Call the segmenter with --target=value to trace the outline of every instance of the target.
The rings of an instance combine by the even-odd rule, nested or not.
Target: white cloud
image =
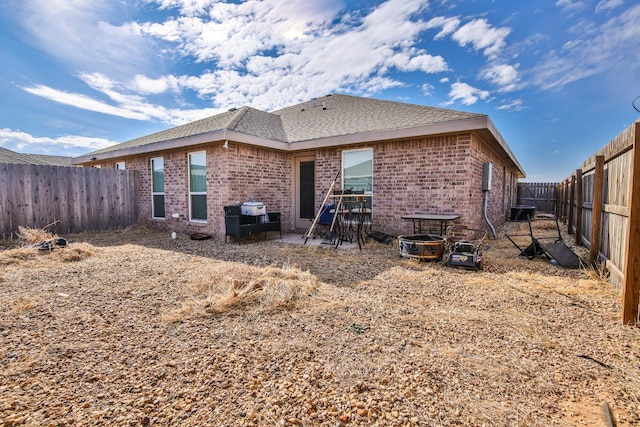
[[[226,68],[236,66],[266,50],[275,49],[288,49],[292,46],[300,46],[301,42],[311,39],[315,35],[324,33],[329,25],[343,7],[342,1],[309,2],[304,0],[268,0],[243,2],[238,4],[204,0],[196,2],[192,1],[160,1],[161,7],[178,9],[181,16],[170,19],[161,24],[155,23],[144,23],[135,26],[144,34],[160,38],[166,41],[178,42],[178,48],[182,54],[193,57],[200,62],[215,61],[219,67]]]
[[[204,61],[214,61],[220,69],[197,76],[177,77],[183,86],[195,91],[202,97],[213,97],[215,105],[250,104],[258,108],[270,109],[287,105],[300,100],[338,90],[368,92],[374,87],[393,87],[402,84],[386,75],[391,69],[432,73],[448,69],[445,59],[414,48],[425,25],[415,17],[424,7],[414,0],[388,0],[362,17],[346,16],[336,25],[331,26],[342,6],[336,2],[315,6],[308,1],[268,0],[263,2],[250,2],[239,4],[216,3],[207,11],[216,18],[210,22],[195,16],[167,21],[169,29],[165,30],[159,25],[141,25],[142,31],[159,36],[178,32],[182,35],[179,47],[183,53]],[[262,53],[276,50],[276,55]],[[293,37],[291,28],[297,28]],[[279,7],[268,9],[275,4]]]
[[[145,121],[155,119],[174,126],[219,113],[224,110],[217,108],[190,110],[170,109],[149,103],[139,96],[126,93],[126,89],[120,84],[98,73],[82,74],[81,78],[92,88],[101,93],[108,96],[116,105],[81,94],[62,91],[43,85],[37,85],[23,88],[26,92],[66,105],[72,106],[81,109],[128,119]]]
[[[448,77],[444,77],[440,79],[439,82],[445,84],[449,82],[449,78]]]
[[[0,129],[0,145],[8,149],[18,152],[57,155],[63,150],[70,152],[82,153],[108,147],[115,144],[116,142],[101,138],[65,135],[57,138],[43,137],[36,137],[25,132],[8,128]]]
[[[447,18],[440,16],[439,17],[435,17],[429,20],[426,25],[426,29],[436,28],[441,27],[441,31],[433,37],[436,40],[443,38],[448,35],[454,32],[458,27],[460,23],[460,19],[456,17]]]
[[[176,88],[176,83],[175,79],[167,76],[163,76],[158,78],[150,78],[144,75],[137,74],[130,83],[130,87],[137,92],[143,94],[160,94],[165,92],[171,88]]]
[[[150,116],[124,108],[116,107],[94,99],[82,94],[66,92],[42,85],[37,85],[23,88],[26,92],[63,104],[90,111],[117,116],[130,119],[143,120],[149,120]]]
[[[451,85],[451,90],[449,93],[449,99],[444,105],[450,105],[459,100],[464,105],[471,105],[476,103],[480,99],[485,99],[491,94],[487,91],[481,90],[470,85],[466,83],[456,82]]]
[[[385,65],[391,65],[401,71],[421,71],[427,73],[436,73],[446,71],[448,70],[448,65],[442,56],[435,56],[435,57],[425,53],[418,53],[414,50],[410,50],[408,51],[404,51],[392,56],[386,63]]]
[[[594,34],[586,34],[584,38],[575,40],[565,45],[563,51],[553,51],[537,66],[530,71],[533,75],[532,83],[544,89],[556,89],[568,84],[590,76],[602,73],[615,68],[623,67],[629,70],[638,70],[640,66],[637,55],[630,55],[630,52],[637,52],[637,44],[640,39],[640,4],[623,11],[600,26]]]
[[[499,110],[510,111],[521,111],[524,109],[523,105],[523,101],[519,99],[514,99],[516,100],[512,100],[506,101],[496,108]]]
[[[152,57],[146,53],[150,51],[148,43],[128,26],[113,25],[107,21],[117,13],[117,3],[106,0],[96,0],[89,2],[82,0],[23,0],[20,8],[15,14],[24,31],[23,37],[27,42],[64,61],[78,68],[93,71],[98,70],[116,75],[125,75],[144,68],[151,62]]]
[[[597,14],[598,13],[606,11],[612,10],[621,6],[624,4],[624,0],[601,0],[596,6],[595,10]]]
[[[561,0],[556,1],[556,6],[562,9],[563,12],[571,15],[585,8],[586,6],[585,2],[583,1]]]
[[[456,30],[452,35],[453,39],[458,42],[460,46],[465,46],[470,43],[475,50],[483,50],[484,55],[490,58],[494,58],[506,44],[505,40],[511,31],[508,27],[495,28],[485,19],[474,19]]]
[[[421,87],[423,94],[427,96],[432,96],[432,92],[435,88],[433,85],[425,83]]]
[[[498,86],[500,92],[507,92],[515,90],[519,87],[520,78],[517,69],[519,64],[514,65],[500,64],[501,65],[495,64],[486,68],[482,73],[482,78]]]
[[[31,93],[80,108],[141,120],[156,119],[172,124],[183,114],[151,103],[148,98],[171,92],[179,98],[192,92],[222,109],[242,105],[271,110],[316,96],[338,91],[365,95],[404,84],[391,73],[406,72],[438,73],[449,69],[444,57],[416,48],[426,27],[420,16],[427,2],[411,0],[388,0],[367,11],[343,14],[343,1],[309,2],[305,0],[270,0],[229,3],[210,0],[156,0],[156,4],[174,14],[163,22],[130,23],[119,28],[137,40],[143,36],[163,44],[163,55],[172,55],[174,61],[200,61],[209,70],[191,75],[158,75],[156,69],[132,73],[125,78],[116,79],[107,72],[84,71],[78,76],[93,89],[107,97],[109,101],[102,101],[78,94],[59,91],[49,87],[35,85],[27,88]],[[448,32],[454,28],[455,20],[441,23]],[[78,20],[83,22],[98,19],[93,12]],[[123,46],[128,44],[120,39],[116,40]],[[124,50],[123,55],[128,56],[131,52]]]

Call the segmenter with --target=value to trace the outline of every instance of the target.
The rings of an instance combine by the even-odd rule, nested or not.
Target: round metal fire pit
[[[400,256],[428,260],[441,260],[444,252],[445,237],[426,234],[421,234],[419,235],[412,235],[404,236],[402,235],[398,237],[400,253]]]

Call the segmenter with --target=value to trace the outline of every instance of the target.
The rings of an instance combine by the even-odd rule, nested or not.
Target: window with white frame
[[[195,221],[207,221],[207,207],[206,184],[206,151],[197,152],[189,153],[189,194],[190,216],[190,220]]]
[[[366,194],[373,194],[373,148],[366,148],[368,149],[348,150],[342,151],[342,188],[346,190],[362,191]]]
[[[151,158],[151,176],[152,198],[152,218],[165,218],[165,205],[164,182],[164,161],[162,157]]]
[[[119,162],[117,162],[114,164],[114,168],[120,170],[125,170],[125,162],[123,161]]]

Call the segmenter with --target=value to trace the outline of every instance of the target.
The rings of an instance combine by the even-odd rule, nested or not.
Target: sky
[[[640,117],[632,103],[640,94],[640,3],[627,0],[459,0],[87,0],[2,0],[0,7],[0,147],[24,153],[75,156],[245,105],[270,112],[334,92],[486,114],[490,117],[527,174],[526,182],[556,182],[567,178],[587,159]]]

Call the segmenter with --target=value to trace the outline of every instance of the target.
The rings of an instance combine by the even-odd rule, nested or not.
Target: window
[[[119,162],[117,162],[114,164],[114,168],[120,170],[125,170],[125,162],[123,161]]]
[[[207,215],[206,182],[206,153],[202,151],[200,152],[189,153],[189,188],[190,220],[195,221],[207,221]]]
[[[343,181],[342,188],[346,190],[362,191],[366,194],[372,194],[373,186],[373,149],[361,149],[355,150],[343,151],[343,155],[342,162],[343,166],[342,171],[342,177]]]
[[[152,218],[165,218],[164,172],[164,162],[162,157],[151,159],[151,169],[152,171],[151,176],[152,198]]]

